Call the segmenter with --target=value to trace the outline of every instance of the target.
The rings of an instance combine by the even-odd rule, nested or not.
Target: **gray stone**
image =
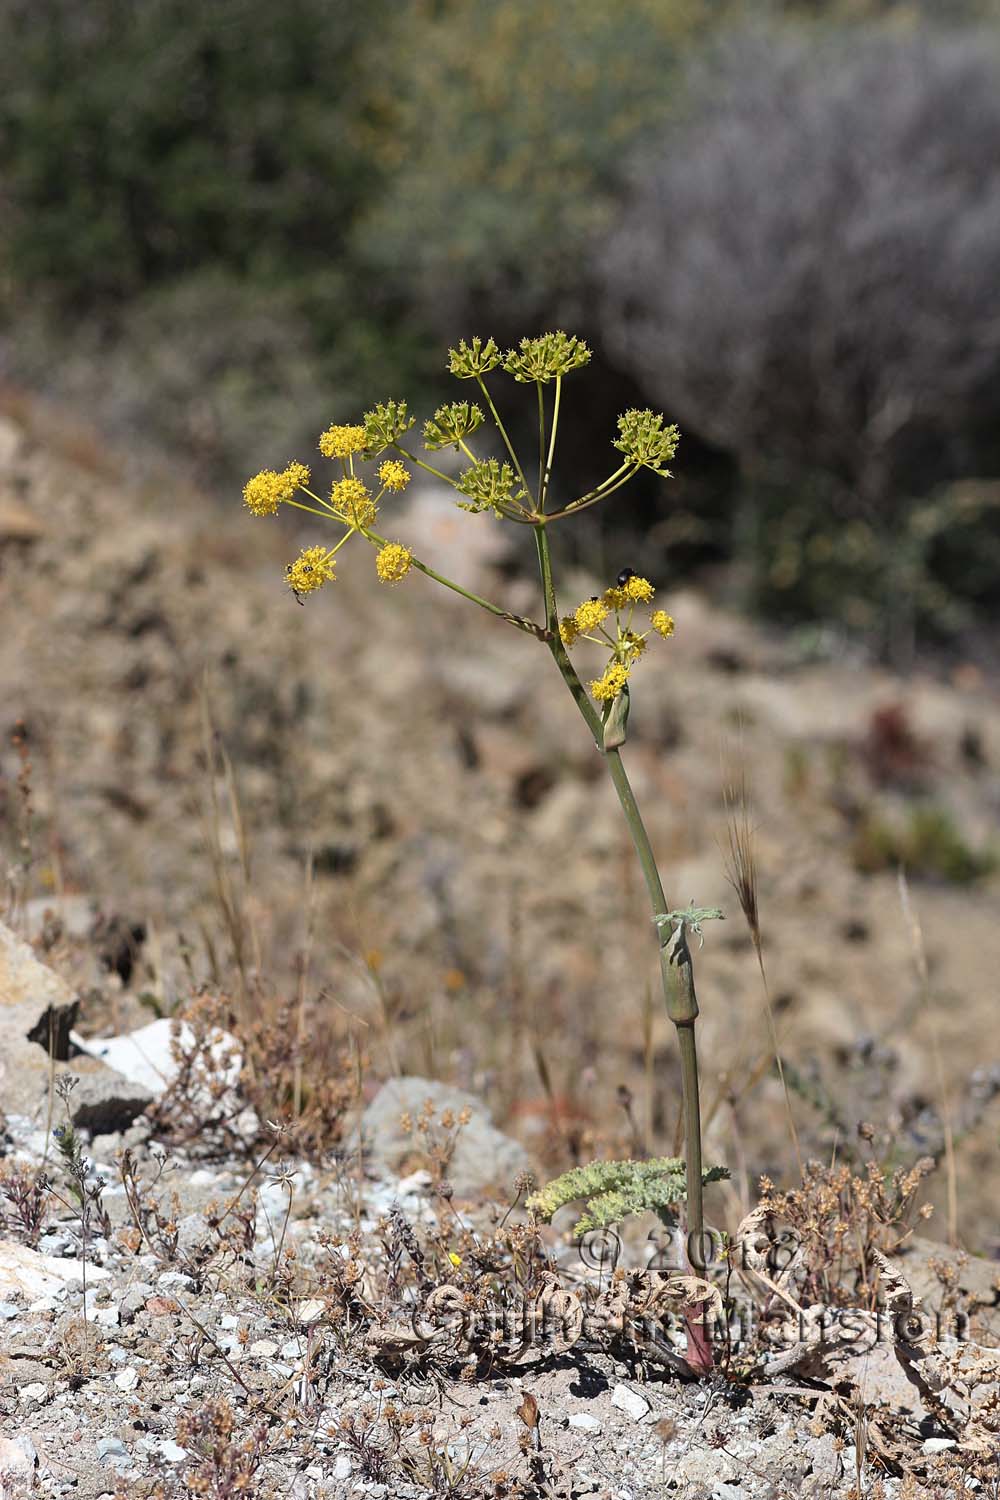
[[[724,1451],[705,1448],[691,1448],[680,1456],[672,1465],[668,1462],[666,1470],[667,1479],[672,1484],[703,1485],[710,1490],[721,1484],[739,1484],[741,1477],[739,1462]]]
[[[72,1032],[80,1001],[67,983],[37,958],[32,948],[0,922],[0,1092],[6,1111],[39,1122],[47,1115],[50,1082],[67,1072],[79,1080],[69,1099],[68,1112],[74,1125],[95,1133],[115,1132],[128,1126],[146,1107],[153,1095],[136,1084],[129,1083],[98,1059],[81,1055],[70,1058]],[[55,1103],[55,1123],[62,1122],[66,1108],[59,1099]]]
[[[154,1095],[142,1085],[128,1080],[107,1066],[87,1057],[74,1058],[66,1070],[75,1074],[80,1080],[70,1097],[69,1108],[74,1125],[96,1135],[123,1130],[152,1102]]]
[[[518,1174],[530,1170],[530,1160],[522,1145],[493,1127],[490,1112],[480,1099],[457,1088],[419,1077],[409,1077],[387,1081],[365,1110],[360,1124],[366,1161],[394,1175],[404,1167],[418,1163],[421,1152],[421,1139],[415,1131],[405,1132],[399,1122],[404,1114],[415,1121],[428,1101],[432,1102],[436,1122],[447,1109],[457,1116],[462,1110],[469,1110],[470,1122],[459,1130],[454,1151],[445,1173],[458,1194],[473,1195],[492,1186],[507,1191]]]
[[[154,1294],[155,1288],[150,1284],[143,1282],[138,1282],[132,1284],[123,1295],[119,1307],[120,1318],[122,1325],[129,1325],[134,1322],[136,1315],[144,1307],[146,1300]]]
[[[98,1438],[97,1445],[98,1458],[104,1461],[124,1458],[129,1459],[128,1451],[123,1441],[116,1436]]]
[[[55,972],[39,961],[30,945],[22,940],[4,924],[0,922],[0,1025],[6,1030],[9,1026],[11,1039],[36,1042],[48,1052],[51,1038],[54,1057],[66,1059],[69,1048],[69,1032],[75,1023],[79,1001],[73,991]]]
[[[20,1310],[14,1303],[0,1302],[0,1320],[7,1321],[14,1319],[19,1315]]]

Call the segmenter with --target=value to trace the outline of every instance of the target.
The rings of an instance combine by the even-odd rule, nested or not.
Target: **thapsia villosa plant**
[[[565,377],[590,362],[590,351],[582,340],[559,331],[524,340],[504,355],[493,339],[464,341],[449,352],[448,368],[457,379],[474,383],[483,402],[465,401],[442,405],[423,426],[423,447],[428,453],[453,447],[469,464],[454,478],[411,452],[405,441],[417,422],[404,401],[389,400],[374,407],[358,425],[332,425],[319,438],[320,453],[340,466],[326,496],[310,488],[310,468],[299,462],[257,474],[244,486],[244,501],[253,514],[267,517],[288,504],[333,523],[342,533],[333,546],[309,545],[287,569],[286,581],[299,600],[335,579],[338,552],[356,536],[374,548],[377,577],[386,584],[398,584],[413,568],[545,644],[608,767],[643,873],[658,934],[663,989],[668,1014],[676,1027],[681,1061],[686,1154],[684,1172],[691,1259],[704,1264],[703,1179],[695,1022],[698,1011],[687,933],[721,912],[703,909],[671,910],[666,900],[651,845],[619,752],[627,733],[630,677],[652,637],[670,638],[675,621],[659,607],[641,619],[637,612],[654,601],[654,585],[627,567],[607,589],[559,618],[549,535],[553,526],[609,498],[645,468],[666,479],[679,439],[678,429],[650,410],[629,410],[619,416],[613,445],[622,460],[595,489],[553,508],[551,484]],[[405,459],[454,489],[460,508],[532,528],[537,553],[545,617],[540,624],[480,597],[423,563],[403,543],[387,540],[376,528],[383,500],[403,490],[411,478]],[[529,476],[511,442],[486,380],[501,372],[536,390],[539,438],[537,470]],[[609,653],[602,675],[584,686],[568,653],[581,639],[601,645]],[[473,447],[490,418],[507,457],[479,456]],[[375,480],[360,477],[362,465],[377,465]]]

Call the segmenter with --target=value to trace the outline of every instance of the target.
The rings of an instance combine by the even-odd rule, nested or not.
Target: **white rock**
[[[335,1480],[345,1480],[350,1477],[352,1470],[351,1460],[346,1454],[342,1454],[337,1457],[334,1465],[333,1476]]]
[[[430,1172],[420,1168],[399,1180],[395,1189],[400,1197],[418,1196],[428,1191],[432,1187],[433,1179]]]
[[[125,1392],[135,1389],[138,1383],[138,1373],[133,1367],[129,1367],[120,1371],[115,1377],[115,1384],[117,1388]]]
[[[19,1399],[26,1404],[31,1403],[44,1404],[48,1399],[48,1388],[44,1383],[36,1382],[24,1385],[18,1392]]]
[[[29,1435],[23,1432],[14,1438],[0,1437],[0,1496],[12,1495],[17,1492],[13,1490],[8,1491],[6,1485],[15,1481],[23,1481],[24,1493],[28,1493],[37,1457],[37,1451]]]
[[[612,1396],[612,1405],[617,1409],[622,1411],[636,1421],[642,1420],[648,1413],[650,1409],[648,1401],[638,1393],[623,1384],[618,1384],[614,1389]]]
[[[297,1314],[299,1322],[307,1325],[314,1322],[322,1315],[325,1305],[321,1299],[306,1299],[298,1304]]]
[[[596,1435],[602,1432],[602,1425],[596,1418],[588,1414],[573,1414],[568,1419],[568,1427]]]
[[[70,1037],[80,1050],[103,1061],[131,1082],[143,1085],[155,1094],[161,1093],[172,1081],[179,1068],[172,1049],[172,1039],[175,1023],[165,1017],[127,1034],[103,1038],[82,1038],[74,1031]],[[232,1058],[223,1075],[229,1087],[234,1087],[238,1080],[242,1064],[237,1052],[235,1038],[219,1029],[213,1037],[210,1051],[213,1058],[221,1062],[223,1055],[232,1053]],[[194,1033],[186,1023],[180,1023],[180,1041],[188,1049],[194,1041]]]
[[[159,1451],[168,1463],[181,1463],[187,1459],[188,1454],[186,1450],[172,1440],[166,1439],[159,1443]]]
[[[6,1295],[15,1292],[33,1300],[40,1298],[51,1297],[61,1291],[72,1281],[83,1282],[84,1266],[80,1260],[42,1255],[12,1241],[0,1240],[0,1294]],[[87,1283],[108,1279],[109,1273],[106,1269],[89,1264],[85,1267]]]
[[[253,1342],[250,1346],[250,1351],[251,1356],[263,1358],[273,1358],[278,1352],[279,1345],[271,1339],[262,1339]]]
[[[932,1455],[954,1449],[957,1445],[957,1441],[950,1438],[936,1438],[932,1437],[925,1440],[922,1446],[922,1452],[926,1455]]]

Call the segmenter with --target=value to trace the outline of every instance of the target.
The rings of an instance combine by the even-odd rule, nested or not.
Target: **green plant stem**
[[[543,386],[540,380],[536,381],[539,427],[538,485],[537,496],[537,504],[539,512],[544,511],[545,454],[546,430]]]
[[[541,483],[538,503],[540,511],[544,512],[553,463],[561,400],[562,377],[557,377],[555,383],[555,389],[551,432],[548,452]]]
[[[617,477],[613,474],[602,486],[573,502],[560,511],[552,513],[547,519],[557,520],[569,515],[575,514],[590,506],[601,502],[633,479],[638,469],[627,470],[615,483],[610,482]],[[622,475],[622,469],[615,472]]]
[[[682,923],[672,929],[669,921],[659,928],[661,975],[667,1012],[676,1029],[681,1065],[689,1246],[694,1248],[695,1269],[704,1270],[704,1230],[699,1082],[695,1027],[698,1012],[691,959]],[[655,917],[669,913],[652,846],[618,749],[604,749],[602,722],[569,658],[560,637],[548,539],[544,525],[537,526],[535,536],[546,611],[549,648],[567,686],[604,757],[630,832]]]
[[[409,461],[440,479],[453,488],[457,488],[456,481],[443,472],[439,470],[417,457],[401,446],[397,441],[391,445]]]
[[[477,376],[477,382],[488,405],[494,422],[503,440],[525,492],[530,493],[521,465],[484,380],[481,376]]]
[[[411,557],[411,565],[426,576],[494,615],[541,640],[547,640],[547,630],[535,622],[506,610],[475,594],[420,561],[415,557]],[[380,547],[388,546],[388,540],[366,527],[359,532],[374,545]]]

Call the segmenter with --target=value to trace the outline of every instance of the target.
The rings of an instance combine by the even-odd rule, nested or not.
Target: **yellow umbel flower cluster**
[[[405,489],[411,477],[410,471],[398,460],[387,460],[379,466],[378,475],[383,488],[391,492],[400,492]]]
[[[609,611],[607,605],[600,599],[596,597],[582,603],[575,612],[574,619],[578,632],[585,633],[599,628],[608,615]]]
[[[650,602],[656,591],[649,581],[631,573],[625,580],[606,590],[602,596],[603,601],[611,609],[619,611],[629,604]]]
[[[572,614],[561,618],[559,632],[563,645],[569,648],[582,638],[610,648],[611,656],[603,675],[590,683],[590,691],[598,702],[609,704],[625,689],[631,669],[647,649],[649,635],[654,632],[665,638],[673,634],[675,622],[664,610],[656,610],[650,617],[649,628],[640,632],[632,628],[636,604],[651,602],[656,591],[650,581],[637,575],[630,569],[624,569],[612,587],[582,603]],[[604,624],[614,612],[614,631]]]
[[[303,550],[294,563],[289,564],[286,570],[286,582],[297,596],[315,591],[335,578],[335,564],[332,559],[332,552],[322,546],[318,545]]]
[[[318,445],[321,453],[328,458],[346,458],[365,449],[365,428],[360,425],[333,425],[321,434]]]
[[[629,674],[628,669],[619,662],[611,662],[600,679],[593,680],[590,685],[591,693],[598,702],[609,702],[619,695],[627,682]]]
[[[378,509],[367,488],[362,481],[353,477],[346,477],[332,485],[330,499],[330,505],[335,515],[353,528],[359,529],[370,526],[377,516]]]
[[[413,560],[413,553],[400,543],[388,543],[379,550],[376,557],[376,569],[379,580],[385,583],[394,584],[402,580],[410,570]]]
[[[263,470],[248,480],[243,489],[243,498],[248,508],[254,515],[263,516],[275,514],[281,503],[292,499],[296,490],[309,482],[310,471],[307,466],[298,462],[291,462],[283,471]]]

